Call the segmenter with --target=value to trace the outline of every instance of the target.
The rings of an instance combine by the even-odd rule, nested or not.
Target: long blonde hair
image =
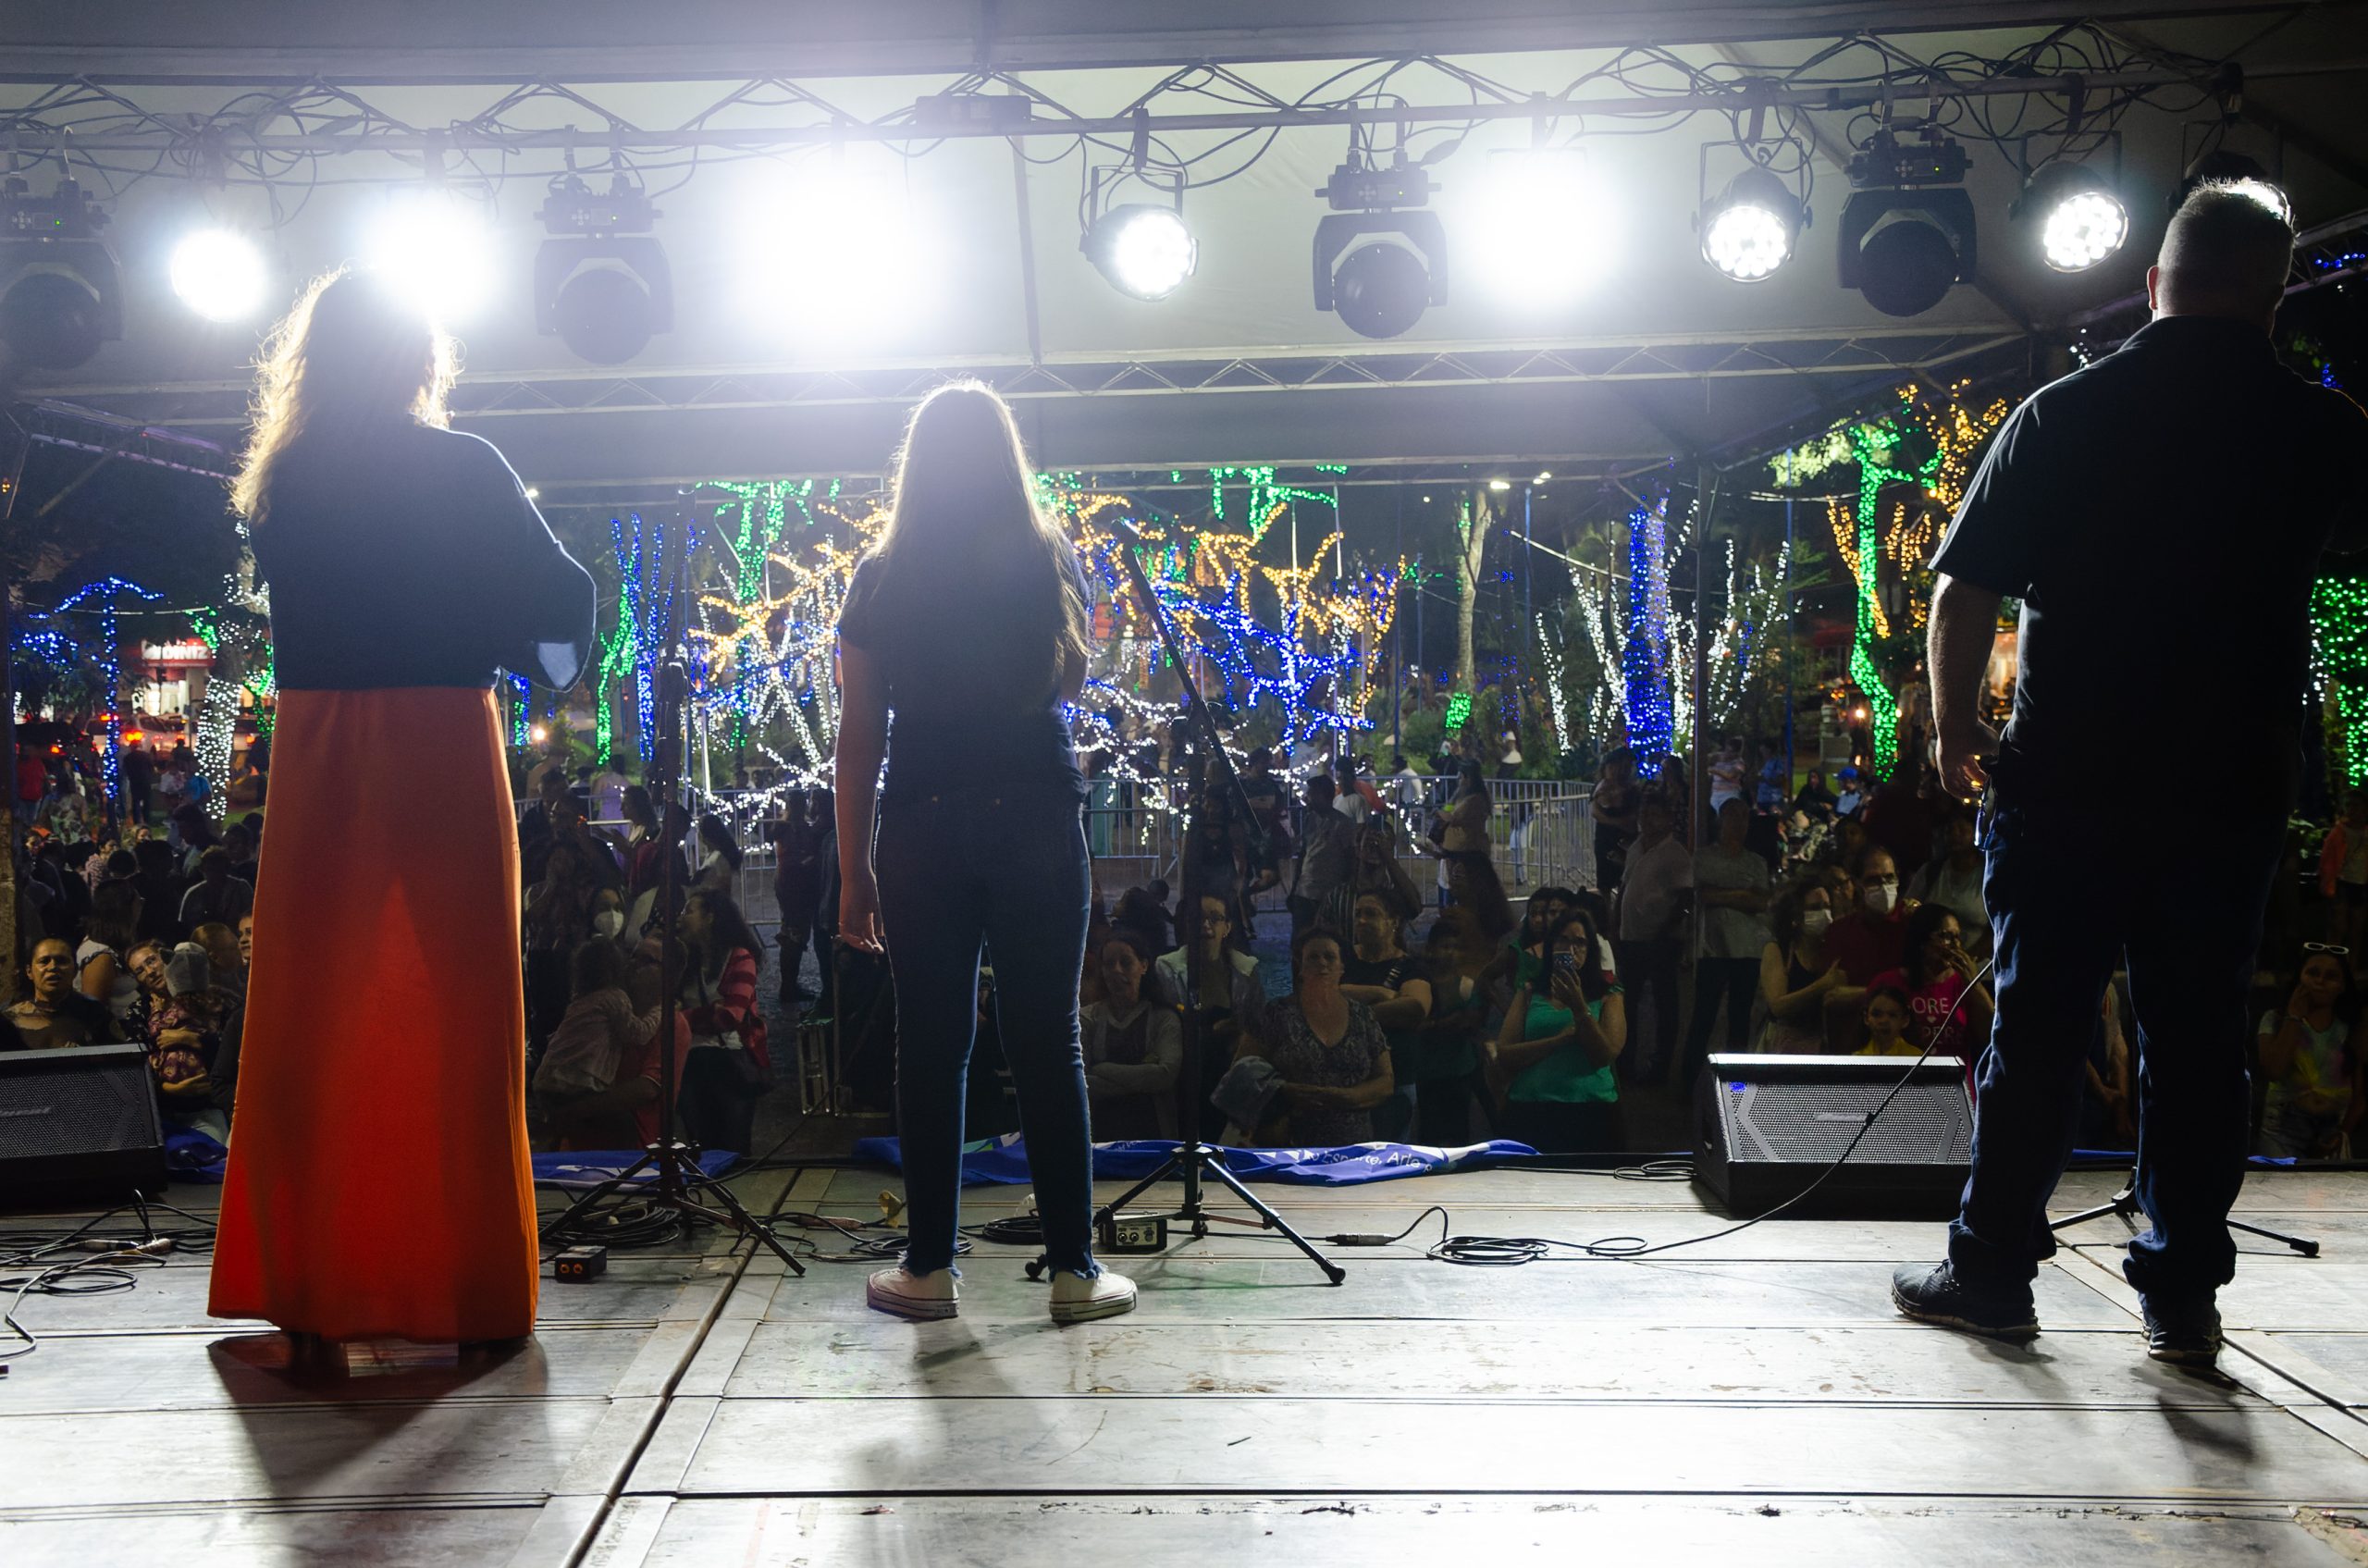
[[[252,432],[231,490],[232,506],[248,523],[262,524],[268,516],[274,474],[291,448],[309,435],[350,436],[405,418],[439,428],[448,423],[447,397],[459,369],[455,341],[421,313],[406,304],[380,274],[341,266],[313,279],[266,339],[256,361],[257,377],[251,406]]]
[[[1076,586],[1076,552],[1062,528],[1040,507],[1033,473],[1011,409],[996,392],[980,381],[965,378],[939,384],[916,406],[895,461],[889,521],[872,547],[886,592],[913,605],[929,604],[931,623],[943,626],[975,613],[1006,625],[1018,605],[984,602],[977,590],[984,565],[1036,554],[1057,590],[1034,602],[1047,613],[1042,631],[1052,679],[1084,663],[1087,648],[1086,608]],[[1040,674],[1032,669],[1012,673],[1014,696]]]

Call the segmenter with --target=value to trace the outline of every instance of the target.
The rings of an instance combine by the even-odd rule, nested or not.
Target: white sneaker
[[[952,1269],[940,1269],[919,1277],[910,1273],[901,1265],[872,1273],[867,1286],[867,1302],[871,1308],[911,1320],[939,1320],[956,1317],[958,1308],[958,1288]]]
[[[1134,1310],[1139,1296],[1134,1283],[1126,1277],[1106,1270],[1090,1280],[1067,1271],[1055,1272],[1052,1285],[1051,1317],[1055,1324],[1074,1324],[1119,1315]]]

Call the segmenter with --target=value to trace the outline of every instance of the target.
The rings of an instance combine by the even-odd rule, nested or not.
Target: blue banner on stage
[[[1536,1153],[1528,1144],[1498,1140],[1456,1148],[1375,1142],[1334,1147],[1219,1148],[1227,1169],[1241,1179],[1323,1185],[1345,1185],[1488,1167]],[[1017,1134],[965,1144],[962,1164],[964,1184],[1028,1184],[1030,1179],[1023,1140]],[[1093,1145],[1093,1176],[1099,1179],[1138,1179],[1156,1170],[1179,1145],[1171,1141],[1129,1141]],[[895,1138],[869,1138],[857,1142],[855,1155],[901,1168],[899,1142]]]

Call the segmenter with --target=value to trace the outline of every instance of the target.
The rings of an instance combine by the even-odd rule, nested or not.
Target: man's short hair
[[[199,857],[198,868],[201,875],[218,870],[227,873],[230,866],[230,858],[227,850],[218,845],[206,847]]]
[[[2253,305],[2271,302],[2283,288],[2291,267],[2296,234],[2289,217],[2263,196],[2270,189],[2258,181],[2214,180],[2202,183],[2187,197],[2170,221],[2157,262],[2184,303],[2195,302]]]

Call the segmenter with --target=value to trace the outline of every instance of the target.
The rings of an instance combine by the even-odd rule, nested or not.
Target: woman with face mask
[[[1832,895],[1820,881],[1809,880],[1788,884],[1774,897],[1770,915],[1773,936],[1762,950],[1758,982],[1767,1017],[1758,1049],[1777,1054],[1821,1054],[1826,1048],[1822,1009],[1827,996],[1845,982],[1841,967],[1827,957],[1827,936],[1832,922]]]

